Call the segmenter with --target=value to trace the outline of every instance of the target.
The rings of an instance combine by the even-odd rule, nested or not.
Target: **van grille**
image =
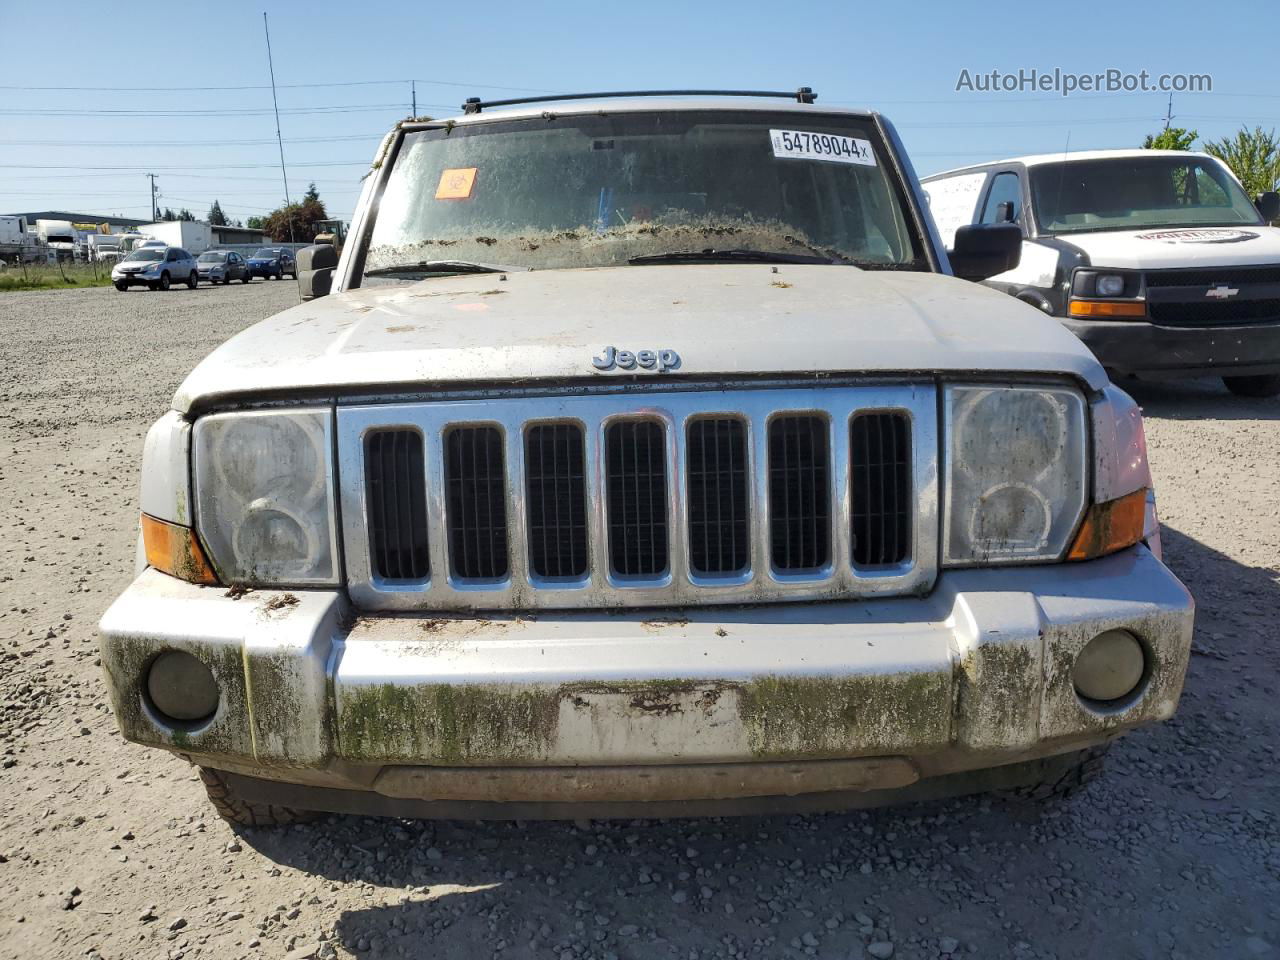
[[[558,395],[339,407],[338,438],[345,559],[351,599],[362,609],[492,609],[662,606],[885,595],[926,590],[937,574],[937,394],[933,384],[917,384]]]

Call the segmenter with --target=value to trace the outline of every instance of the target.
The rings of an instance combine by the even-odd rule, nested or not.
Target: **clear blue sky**
[[[821,102],[872,106],[895,120],[920,173],[1016,154],[1074,149],[1133,146],[1161,125],[1167,98],[1161,93],[1059,97],[1051,93],[956,93],[959,72],[1026,69],[1211,74],[1213,93],[1174,95],[1175,124],[1197,128],[1203,138],[1218,139],[1245,124],[1280,128],[1274,4],[1230,2],[983,4],[684,2],[437,3],[318,1],[268,5],[292,198],[314,179],[333,216],[350,216],[361,176],[383,132],[410,111],[410,77],[417,80],[418,113],[438,116],[454,110],[466,96],[649,87],[816,88]],[[178,87],[266,85],[268,78],[261,3],[74,3],[50,5],[0,0],[0,36],[9,55],[0,77],[0,212],[55,208],[143,217],[149,215],[147,171],[156,172],[164,206],[189,208],[202,218],[215,197],[236,219],[268,211],[283,199],[269,90],[179,91]],[[298,84],[396,81],[326,88]],[[23,87],[87,87],[86,91],[17,89]]]

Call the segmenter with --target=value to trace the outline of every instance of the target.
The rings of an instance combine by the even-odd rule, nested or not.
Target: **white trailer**
[[[211,247],[213,243],[212,230],[210,223],[200,221],[167,221],[144,225],[138,228],[138,232],[146,236],[162,241],[168,245],[182,248],[194,255],[198,255]]]
[[[107,262],[117,260],[120,256],[120,236],[115,234],[91,233],[86,236],[86,243],[88,254],[88,259],[98,262]]]
[[[56,255],[58,259],[67,260],[75,259],[77,246],[80,242],[80,234],[71,222],[63,220],[36,219],[35,225],[38,242]]]
[[[36,252],[34,236],[29,233],[26,218],[21,216],[0,216],[0,261],[16,263],[33,260]]]

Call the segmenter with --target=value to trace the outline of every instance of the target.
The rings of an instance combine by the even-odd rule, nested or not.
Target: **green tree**
[[[251,229],[263,229],[264,227],[265,218],[260,216],[251,216],[246,219],[245,226]]]
[[[177,216],[171,208],[165,207],[159,221],[170,222],[177,220]]]
[[[1226,163],[1238,178],[1250,197],[1273,190],[1280,184],[1280,144],[1274,130],[1265,133],[1260,126],[1251,131],[1242,127],[1233,138],[1204,143],[1204,148],[1206,152]]]
[[[182,221],[194,221],[196,218],[194,214],[189,210],[185,208],[179,210],[177,216],[177,220]]]
[[[220,205],[219,201],[215,199],[208,213],[208,221],[211,225],[220,226],[224,226],[229,225],[229,221]]]
[[[312,242],[318,231],[315,223],[328,218],[324,204],[320,199],[314,183],[312,183],[304,195],[302,201],[282,206],[267,216],[262,224],[262,229],[273,241],[280,242],[292,241],[297,242]]]
[[[1147,135],[1142,145],[1146,149],[1158,149],[1188,151],[1198,136],[1197,131],[1176,127],[1169,127],[1154,135]]]

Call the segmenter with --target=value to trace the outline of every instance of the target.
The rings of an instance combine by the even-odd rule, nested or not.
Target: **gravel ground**
[[[283,831],[235,833],[212,813],[192,769],[174,757],[124,743],[115,730],[97,665],[95,621],[132,575],[138,465],[143,434],[187,370],[226,335],[293,302],[293,284],[121,294],[110,289],[0,296],[0,819],[0,955],[6,958],[349,957],[418,956],[542,958],[883,957],[1280,957],[1280,748],[1277,711],[1280,603],[1280,402],[1237,401],[1212,383],[1131,388],[1146,407],[1169,561],[1200,602],[1195,652],[1181,712],[1172,723],[1130,735],[1113,750],[1109,773],[1083,795],[1041,813],[983,798],[847,815],[662,822],[474,824],[339,818]]]

